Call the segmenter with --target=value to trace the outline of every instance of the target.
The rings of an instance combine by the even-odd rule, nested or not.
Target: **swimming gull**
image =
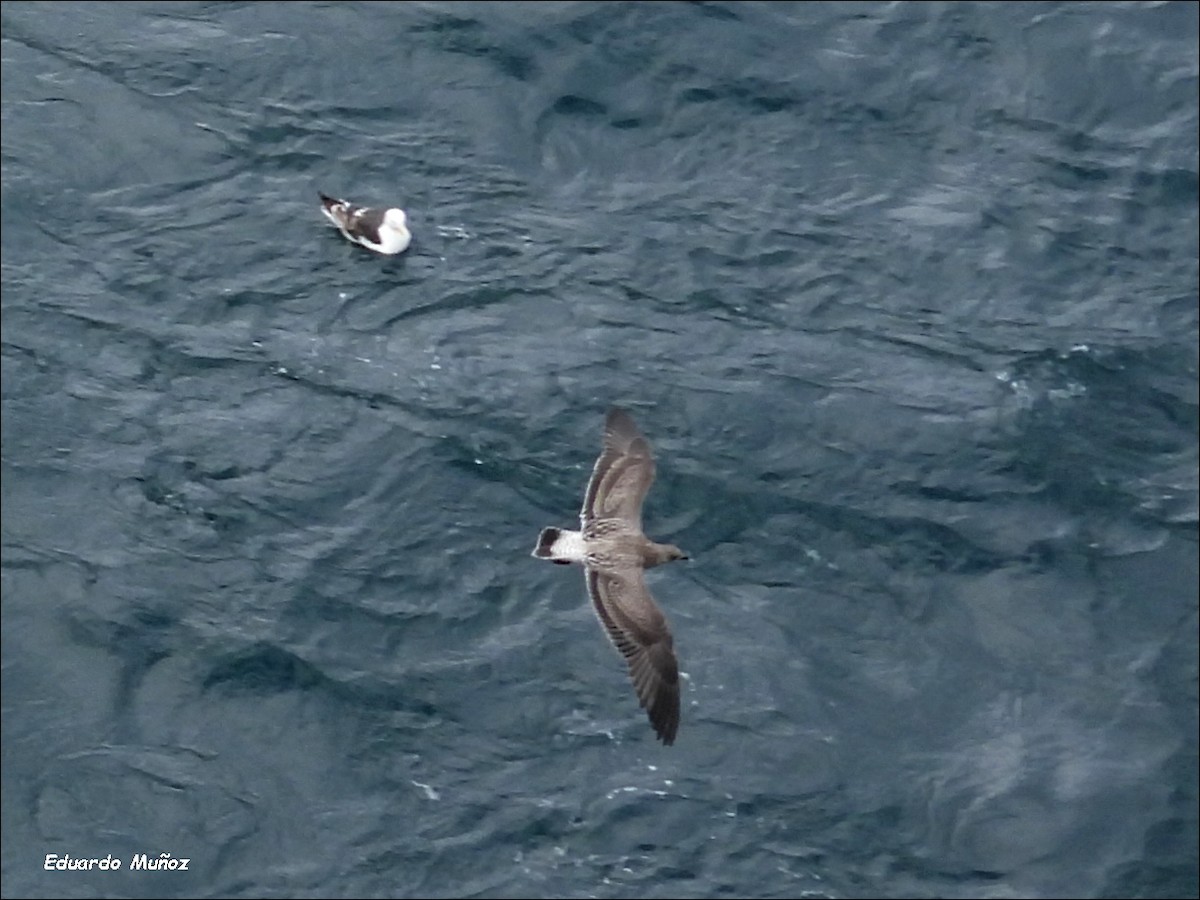
[[[319,192],[323,214],[337,227],[345,238],[381,254],[390,255],[399,254],[409,246],[411,239],[404,210],[397,208],[374,208],[357,206],[347,201],[335,198]]]
[[[642,532],[641,515],[643,500],[655,477],[655,464],[650,447],[627,412],[614,406],[607,412],[602,449],[590,478],[580,514],[580,532],[550,527],[542,529],[532,556],[560,564],[581,563],[584,567],[587,586],[595,612],[613,644],[625,658],[637,697],[663,745],[673,744],[680,719],[678,667],[668,623],[646,587],[643,570],[671,561],[688,558],[677,546],[652,542]]]

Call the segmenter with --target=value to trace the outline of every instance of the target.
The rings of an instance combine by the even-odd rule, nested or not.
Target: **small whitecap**
[[[410,779],[411,783],[422,790],[426,798],[430,800],[436,800],[440,799],[440,795],[434,788],[427,784]]]

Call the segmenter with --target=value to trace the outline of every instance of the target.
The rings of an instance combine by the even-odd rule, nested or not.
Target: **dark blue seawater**
[[[3,26],[3,896],[8,897],[1197,897],[1198,7],[1196,3],[3,3]],[[673,748],[658,744],[588,604],[581,573],[529,558],[540,527],[574,521],[609,403],[631,409],[659,458],[645,526],[693,556],[648,576],[671,622],[684,676],[683,724]],[[407,208],[415,243],[402,257],[380,258],[343,240],[319,215],[317,191]],[[46,855],[121,860],[121,870],[46,871]],[[190,860],[187,871],[136,868],[141,856]]]

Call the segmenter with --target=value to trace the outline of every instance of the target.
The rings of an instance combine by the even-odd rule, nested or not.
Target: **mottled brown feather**
[[[580,517],[583,524],[594,518],[612,518],[621,520],[640,530],[643,501],[655,478],[655,463],[648,443],[626,411],[613,407],[607,414],[602,452],[596,462],[587,489]]]
[[[673,651],[673,641],[664,616],[648,592],[640,568],[622,576],[588,567],[586,571],[588,590],[596,613],[617,650],[625,657],[636,694],[659,738],[666,745],[673,744],[680,719],[680,702],[677,661]]]

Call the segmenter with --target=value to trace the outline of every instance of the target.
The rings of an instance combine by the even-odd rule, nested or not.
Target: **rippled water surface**
[[[1195,3],[3,3],[3,892],[5,897],[1197,897],[1198,7]],[[683,722],[675,746],[659,745],[590,609],[580,573],[529,558],[539,528],[574,520],[610,403],[630,408],[658,454],[645,527],[692,555],[648,577],[671,622],[684,679]],[[415,242],[403,256],[382,259],[343,240],[319,215],[316,191],[407,208]],[[46,871],[46,855],[120,859],[121,870]],[[188,870],[141,870],[138,855],[190,859]]]

